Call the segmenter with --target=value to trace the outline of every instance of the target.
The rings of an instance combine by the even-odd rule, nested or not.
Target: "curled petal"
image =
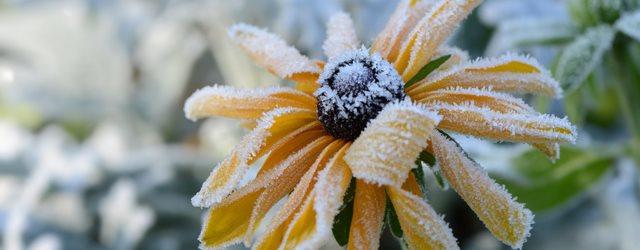
[[[455,105],[443,104],[433,105],[442,117],[442,120],[438,126],[440,128],[454,131],[465,134],[487,138],[500,141],[508,141],[532,143],[565,142],[575,142],[576,136],[576,128],[565,118],[561,119],[554,116],[543,114],[525,114],[503,113],[498,112],[486,107],[480,107],[469,104]]]
[[[262,29],[245,24],[236,24],[229,29],[229,36],[243,49],[248,53],[257,64],[265,68],[272,73],[283,79],[290,79],[298,74],[320,74],[320,68],[312,61],[300,54],[298,50],[288,45],[281,38]]]
[[[545,69],[535,60],[529,57],[509,54],[497,58],[481,59],[456,66],[449,70],[437,72],[429,76],[422,81],[410,87],[406,92],[412,95],[442,89],[455,87],[476,88],[490,88],[495,91],[503,92],[526,93],[532,93],[558,97],[562,95],[562,91],[558,82],[552,78],[550,73]]]
[[[239,89],[227,86],[208,86],[201,89],[192,94],[187,100],[184,107],[184,111],[187,118],[194,121],[201,118],[215,116],[220,116],[234,118],[238,118],[253,119],[260,118],[262,114],[275,108],[281,108],[290,107],[310,110],[315,112],[316,102],[314,97],[302,92],[290,88],[278,87],[274,87],[259,89]]]
[[[466,156],[456,144],[439,133],[432,133],[431,143],[434,154],[442,172],[453,188],[465,201],[493,234],[500,240],[514,248],[520,249],[529,234],[534,215],[520,203],[516,202],[504,188],[493,181],[482,168]]]
[[[365,180],[371,183],[400,187],[406,178],[409,172],[415,165],[414,161],[422,150],[426,147],[429,136],[440,119],[436,113],[426,110],[425,107],[407,102],[402,102],[387,105],[370,123],[355,141],[345,156],[345,160],[356,178]]]
[[[437,49],[453,31],[455,28],[481,1],[477,0],[440,0],[432,6],[426,14],[418,23],[408,36],[408,39],[402,44],[398,58],[395,61],[396,68],[401,74],[404,81],[407,81],[417,74],[420,69],[429,62]]]
[[[348,167],[340,155],[336,154],[322,171],[318,174],[318,180],[312,192],[301,209],[295,216],[293,220],[290,224],[285,235],[283,245],[285,249],[314,249],[320,247],[332,234],[331,230],[333,224],[333,220],[343,202],[343,197],[350,183],[352,176]]]
[[[429,106],[434,106],[442,103],[450,105],[455,105],[472,104],[479,107],[486,107],[494,111],[502,113],[516,113],[531,114],[535,113],[535,110],[520,99],[507,94],[495,92],[488,90],[471,88],[467,89],[463,88],[454,88],[452,89],[444,89],[421,93],[411,97],[417,102],[423,103]]]
[[[300,180],[286,202],[274,218],[267,227],[265,234],[260,237],[254,247],[256,249],[275,249],[282,244],[288,226],[293,219],[294,215],[300,210],[303,203],[307,197],[313,197],[311,194],[317,180],[317,173],[322,170],[332,157],[342,157],[349,146],[350,145],[338,140],[326,147],[318,157],[314,163]]]
[[[393,62],[397,58],[401,45],[409,33],[415,26],[417,22],[421,19],[433,4],[433,1],[426,1],[404,0],[399,3],[382,32],[378,35],[371,48],[371,52],[377,52],[388,61]]]
[[[558,143],[535,143],[531,145],[539,150],[547,156],[552,162],[558,159],[559,159],[560,153],[560,148]]]
[[[332,15],[327,25],[327,39],[324,41],[323,48],[325,55],[330,59],[352,50],[358,49],[360,43],[357,37],[353,22],[349,15],[343,12]]]
[[[315,120],[315,114],[307,110],[303,110],[290,108],[275,109],[266,113],[260,120],[255,128],[248,134],[241,141],[232,151],[230,155],[214,168],[208,179],[204,182],[201,189],[192,199],[193,206],[207,207],[219,202],[225,197],[233,191],[238,183],[243,177],[249,165],[266,152],[265,148],[270,148],[279,138],[296,129]]]
[[[356,185],[352,219],[350,227],[348,245],[348,249],[369,249],[374,250],[378,249],[383,223],[385,211],[386,199],[384,188],[375,184],[371,184],[361,180],[356,180]]]
[[[403,233],[403,237],[406,241],[410,249],[459,249],[455,238],[443,218],[436,213],[431,206],[426,203],[420,196],[410,191],[404,190],[407,188],[387,187],[386,189],[398,217]],[[408,181],[416,182],[409,177]],[[413,188],[414,192],[418,190]]]

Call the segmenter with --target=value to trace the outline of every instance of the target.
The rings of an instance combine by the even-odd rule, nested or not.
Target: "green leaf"
[[[621,18],[616,22],[615,27],[622,32],[640,42],[640,10],[635,11],[626,15]]]
[[[398,238],[402,238],[403,234],[403,232],[398,218],[394,208],[388,197],[387,199],[386,210],[385,219],[387,224],[391,230],[392,234],[396,237]]]
[[[578,37],[565,48],[559,56],[554,72],[555,77],[560,81],[564,89],[572,91],[577,88],[600,63],[604,54],[611,46],[615,33],[611,27],[604,25],[588,29],[583,35]]]
[[[423,194],[426,194],[427,188],[426,190],[426,185],[424,172],[422,164],[419,164],[414,168],[411,170],[416,178],[418,184]]]
[[[527,151],[513,161],[512,173],[494,173],[493,177],[499,183],[504,184],[511,194],[517,197],[518,201],[525,203],[527,208],[535,212],[548,210],[564,204],[581,194],[600,180],[601,178],[613,164],[614,158],[610,156],[606,156],[597,152],[567,147],[561,147],[561,157],[556,164],[551,163],[544,154],[536,150]]]
[[[417,179],[418,183],[420,186],[422,192],[426,194],[427,190],[426,182],[424,178],[424,172],[423,163],[428,165],[435,178],[436,182],[441,189],[446,189],[448,186],[445,180],[442,176],[438,168],[435,167],[436,160],[433,155],[426,151],[422,151],[418,157],[415,162],[417,166],[412,170]]]
[[[432,72],[436,69],[438,68],[444,63],[452,56],[450,55],[445,55],[431,61],[419,70],[419,72],[414,76],[406,83],[404,87],[405,89],[418,82],[426,77]]]
[[[343,199],[343,204],[340,208],[339,213],[335,216],[333,225],[332,230],[334,237],[340,246],[345,246],[348,242],[349,237],[349,233],[353,212],[353,206],[355,191],[355,178],[352,178],[349,188],[347,190]]]

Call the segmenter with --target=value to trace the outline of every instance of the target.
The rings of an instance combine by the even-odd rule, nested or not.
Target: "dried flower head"
[[[497,238],[515,248],[521,247],[528,235],[533,219],[532,213],[489,177],[485,171],[466,155],[458,145],[443,134],[444,130],[495,140],[530,143],[553,158],[558,157],[558,143],[575,141],[575,128],[565,119],[539,113],[519,99],[507,94],[516,92],[561,96],[559,85],[536,61],[528,57],[509,54],[498,58],[470,60],[464,51],[442,45],[450,33],[480,1],[476,0],[442,0],[438,1],[402,1],[384,29],[367,51],[356,37],[350,17],[342,12],[334,15],[328,23],[328,36],[323,47],[329,62],[312,61],[274,35],[249,25],[239,24],[230,29],[230,35],[258,64],[280,77],[297,83],[296,88],[276,87],[254,90],[244,90],[221,86],[206,87],[193,94],[186,102],[185,113],[189,119],[217,116],[244,119],[251,131],[223,162],[216,167],[192,201],[195,206],[210,207],[200,238],[202,248],[218,248],[244,241],[256,249],[295,248],[318,248],[331,236],[335,218],[343,204],[343,198],[353,179],[355,188],[348,238],[349,249],[376,249],[378,245],[387,199],[391,201],[406,242],[411,249],[457,249],[457,243],[446,223],[425,200],[414,173],[415,161],[422,151],[434,155],[443,175]],[[273,206],[282,199],[286,199],[261,235],[256,235],[256,229]],[[256,177],[245,185],[239,185],[250,166],[260,158],[264,158]]]

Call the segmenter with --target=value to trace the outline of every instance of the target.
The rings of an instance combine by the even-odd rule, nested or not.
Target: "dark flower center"
[[[377,54],[370,56],[367,50],[361,49],[353,51],[332,59],[325,65],[324,70],[318,80],[320,88],[314,93],[318,101],[317,108],[318,117],[326,130],[334,137],[351,141],[357,138],[367,125],[370,120],[376,117],[381,110],[389,103],[401,100],[405,98],[402,79],[391,64],[384,60]]]

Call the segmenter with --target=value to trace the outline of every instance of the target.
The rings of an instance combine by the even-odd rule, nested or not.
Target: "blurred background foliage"
[[[398,1],[370,0],[270,0],[266,1],[174,0],[0,0],[0,242],[4,249],[196,249],[202,210],[190,206],[190,200],[217,161],[226,155],[244,133],[238,124],[221,118],[192,123],[183,118],[182,107],[185,98],[197,88],[215,83],[246,87],[285,84],[256,66],[226,37],[226,26],[241,21],[268,28],[311,57],[320,58],[326,19],[339,9],[351,13],[362,41],[370,42],[385,22]],[[491,56],[515,50],[532,55],[549,67],[565,89],[565,99],[524,98],[541,110],[568,117],[579,126],[579,142],[561,148],[561,158],[554,163],[528,146],[484,141],[452,134],[472,156],[536,214],[536,222],[526,249],[635,249],[640,231],[639,169],[640,158],[640,3],[636,0],[487,0],[469,17],[450,41],[475,56]],[[484,228],[472,212],[446,185],[438,185],[437,178],[425,167],[429,202],[446,217],[464,249],[504,249]],[[385,250],[399,246],[387,229],[382,245]]]

